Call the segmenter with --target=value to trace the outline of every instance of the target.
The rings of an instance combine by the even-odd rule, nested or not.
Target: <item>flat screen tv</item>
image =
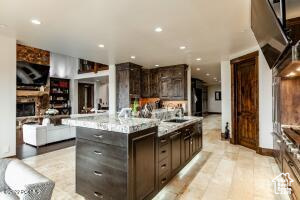
[[[278,19],[269,1],[270,0],[252,0],[251,9],[251,27],[253,31],[259,45],[268,63],[270,68],[272,68],[276,66],[290,46],[290,43],[286,36]]]
[[[47,82],[49,75],[50,66],[49,66],[34,64],[22,61],[18,61],[17,64],[17,86],[28,86],[39,87],[47,84]]]

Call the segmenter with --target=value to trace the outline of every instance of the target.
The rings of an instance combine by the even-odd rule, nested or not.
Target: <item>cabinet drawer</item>
[[[113,168],[125,171],[127,167],[127,163],[126,161],[127,157],[126,150],[123,148],[116,146],[99,143],[86,140],[82,139],[77,139],[76,144],[76,163],[79,164],[83,163],[84,164],[91,164],[96,165],[96,166],[100,164],[112,167]]]
[[[127,185],[127,172],[116,169],[105,165],[85,162],[81,162],[76,164],[76,182],[77,188],[82,187],[86,187],[92,189],[92,192],[97,192],[100,194],[107,195],[113,197],[113,199],[122,199],[126,195]]]
[[[92,141],[97,142],[114,145],[117,146],[126,147],[126,138],[127,134],[122,133],[105,131],[101,130],[85,128],[77,127],[77,138],[87,139],[88,140]]]
[[[163,146],[164,145],[169,144],[169,137],[161,137],[158,139],[159,145],[159,146]]]
[[[159,162],[159,167],[158,165],[159,169],[159,175],[166,174],[164,173],[169,173],[170,171],[170,165],[169,158],[167,158]]]
[[[96,199],[103,200],[113,200],[126,199],[120,195],[117,197],[113,197],[109,195],[102,190],[90,184],[87,180],[83,180],[77,179],[76,188],[76,193],[77,193],[83,196],[87,199],[98,200]]]
[[[159,161],[160,161],[168,157],[169,157],[170,151],[170,145],[169,143],[160,147],[159,148]]]
[[[159,189],[162,189],[168,182],[170,177],[170,173],[168,172],[159,176],[159,184],[158,182],[159,186]]]

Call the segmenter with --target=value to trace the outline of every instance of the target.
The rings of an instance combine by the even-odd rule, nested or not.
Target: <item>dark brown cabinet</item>
[[[171,151],[170,149],[171,155],[171,172],[172,174],[177,172],[181,165],[181,132],[175,132],[175,134],[171,135],[170,138],[170,145]]]
[[[173,79],[172,80],[172,86],[173,88],[171,98],[175,100],[176,99],[184,99],[185,95],[184,94],[185,90],[184,86],[185,88],[184,79],[182,77],[178,77]]]
[[[151,71],[148,69],[144,69],[142,70],[141,87],[141,96],[145,98],[147,98],[151,97]]]
[[[160,98],[163,99],[171,99],[172,92],[171,87],[171,79],[165,78],[161,78],[160,81]]]
[[[168,182],[170,180],[201,150],[202,146],[202,122],[199,122],[171,133],[158,138],[157,147],[158,145],[158,158],[157,162],[158,170],[157,175],[158,173],[158,183],[159,189],[162,189]]]
[[[105,199],[116,200],[123,199],[138,200],[151,199],[157,192],[157,158],[156,149],[157,127],[148,129],[142,131],[128,134],[104,131],[93,129],[77,127],[76,157],[76,192],[88,199]]]
[[[135,98],[140,98],[141,88],[141,66],[131,63],[124,63],[116,65],[116,80],[117,106],[117,110],[121,110],[123,108],[129,108],[132,102]]]
[[[151,74],[151,78],[150,82],[151,88],[150,86],[151,90],[150,88],[151,93],[150,96],[153,97],[159,97],[160,93],[160,86],[159,88],[160,80],[159,69],[152,69],[150,70]]]
[[[183,100],[187,98],[187,75],[186,71],[187,69],[187,65],[179,65],[175,66],[165,67],[159,68],[160,84],[160,96],[158,96],[162,99],[169,100]]]
[[[129,193],[129,199],[136,200],[143,200],[153,196],[156,191],[156,155],[155,151],[156,141],[156,131],[152,131],[143,135],[139,134],[133,135],[132,138],[129,134],[129,164],[128,162],[129,168],[129,175],[128,173],[130,187],[131,189]],[[162,165],[167,167],[167,162]],[[145,176],[145,172],[147,173]]]

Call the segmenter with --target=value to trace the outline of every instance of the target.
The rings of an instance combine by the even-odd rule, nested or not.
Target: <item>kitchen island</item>
[[[126,199],[131,200],[150,199],[156,195],[168,182],[171,178],[175,175],[201,150],[202,144],[202,118],[194,117],[175,118],[171,120],[161,121],[156,119],[134,118],[119,118],[113,115],[104,114],[100,115],[88,116],[65,119],[61,122],[66,125],[76,126],[76,192],[89,199]]]

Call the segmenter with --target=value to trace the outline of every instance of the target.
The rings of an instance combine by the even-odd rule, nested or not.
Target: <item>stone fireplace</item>
[[[29,102],[23,103],[25,102],[20,102],[18,103],[17,104],[17,117],[22,117],[35,116],[35,102]]]

